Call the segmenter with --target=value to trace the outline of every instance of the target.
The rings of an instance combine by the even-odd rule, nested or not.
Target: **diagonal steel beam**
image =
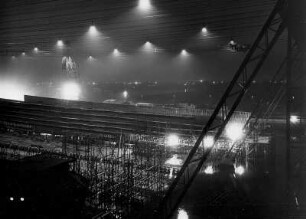
[[[235,74],[232,80],[219,102],[213,113],[203,129],[194,146],[189,153],[182,167],[177,176],[174,180],[160,204],[157,214],[158,218],[171,218],[203,165],[212,151],[213,147],[206,149],[203,154],[199,149],[199,147],[204,138],[213,127],[217,127],[217,130],[214,136],[215,143],[223,132],[224,128],[231,118],[235,110],[241,101],[244,95],[247,91],[255,77],[258,73],[271,50],[286,27],[286,23],[284,19],[280,19],[279,14],[285,10],[287,6],[285,0],[279,0],[261,30],[252,46],[248,52],[238,70]],[[217,116],[223,108],[228,108],[230,109],[226,112],[225,119],[221,121],[217,120]],[[249,74],[246,74],[246,69],[248,68]],[[230,102],[230,107],[226,106]],[[254,65],[248,65],[252,62]],[[269,31],[272,29],[276,31]]]

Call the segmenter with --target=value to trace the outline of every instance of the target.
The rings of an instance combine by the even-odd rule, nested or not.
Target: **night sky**
[[[79,66],[79,71],[83,80],[106,81],[131,81],[138,80],[177,81],[202,79],[207,80],[230,80],[245,54],[244,52],[234,52],[229,50],[227,44],[232,40],[241,45],[251,45],[262,25],[275,4],[275,0],[187,0],[151,0],[151,9],[144,11],[139,9],[137,0],[85,0],[7,0],[1,2],[0,39],[1,75],[9,76],[16,75],[31,81],[57,80],[61,73],[61,58],[65,55],[73,56]],[[278,63],[284,53],[285,40],[280,40],[280,44],[272,53],[272,57],[264,69],[263,80],[265,74],[270,74],[272,66]],[[89,34],[89,26],[94,24],[98,32],[94,37]],[[58,39],[64,40],[65,48],[57,49],[56,44]],[[205,26],[209,32],[204,34],[200,31]],[[113,55],[114,48],[119,50],[119,55]],[[151,44],[148,49],[145,44],[148,40]],[[181,54],[182,49],[187,50],[186,55]],[[39,52],[33,52],[35,47],[39,48]],[[87,59],[92,55],[92,60]]]

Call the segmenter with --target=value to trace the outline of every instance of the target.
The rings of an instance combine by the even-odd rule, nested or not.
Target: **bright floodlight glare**
[[[211,166],[207,166],[204,171],[205,174],[209,174],[210,175],[214,173],[214,170],[212,166],[210,165]]]
[[[295,115],[291,115],[290,118],[290,122],[294,124],[298,123],[299,121],[299,117]]]
[[[78,100],[81,92],[81,90],[78,84],[74,82],[68,82],[64,84],[62,88],[62,98],[68,100]]]
[[[183,56],[187,56],[188,54],[186,50],[184,48],[181,52],[182,57]]]
[[[144,45],[143,47],[145,51],[149,51],[153,50],[153,44],[151,42],[147,41]]]
[[[202,33],[206,34],[207,32],[207,28],[205,27],[202,28]]]
[[[145,11],[149,10],[151,7],[151,5],[150,0],[139,0],[138,6],[140,10]]]
[[[12,197],[9,198],[10,201],[14,201],[14,198]]]
[[[115,48],[113,51],[113,55],[116,56],[120,55],[119,54],[119,50]]]
[[[207,136],[203,139],[203,143],[205,148],[209,148],[213,146],[214,144],[214,137],[212,136]]]
[[[98,32],[96,27],[93,25],[92,24],[89,28],[89,34],[92,36],[96,36]]]
[[[24,202],[23,201],[25,200],[24,197],[20,197],[20,201]]]
[[[24,100],[24,96],[26,93],[26,89],[21,83],[8,81],[0,81],[0,98],[6,99],[17,100],[23,101]]]
[[[226,127],[226,131],[225,129],[226,135],[226,136],[232,140],[232,141],[236,141],[241,139],[243,137],[244,133],[243,131],[244,125],[241,123],[231,122],[233,123],[229,123]]]
[[[230,40],[229,44],[231,45],[235,45],[236,44],[234,40]]]
[[[34,49],[34,52],[38,52],[38,48],[36,46]]]
[[[182,159],[178,159],[178,155],[174,154],[172,157],[167,160],[166,160],[165,164],[176,166],[182,165],[183,161]]]
[[[180,209],[179,208],[178,213],[177,219],[189,219],[189,217],[187,213],[184,209]]]
[[[235,173],[239,175],[243,175],[245,172],[245,170],[243,166],[239,166],[235,168]]]
[[[62,46],[63,48],[64,44],[62,40],[58,40],[57,42],[57,46],[61,48]]]
[[[89,56],[88,59],[89,61],[93,61],[95,59],[91,56]]]
[[[123,92],[123,97],[126,98],[128,97],[128,92],[126,91]]]
[[[180,142],[180,141],[179,137],[175,134],[171,134],[167,136],[166,141],[166,145],[171,147],[178,146]]]

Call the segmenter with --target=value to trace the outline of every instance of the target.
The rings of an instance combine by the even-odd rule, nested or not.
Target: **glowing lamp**
[[[89,34],[92,36],[96,36],[98,32],[96,27],[93,25],[92,24],[89,28]]]
[[[68,100],[78,100],[81,92],[81,90],[78,84],[74,82],[68,82],[63,85],[61,90],[62,92],[62,98]]]
[[[299,117],[295,115],[291,115],[290,118],[290,122],[294,124],[296,124],[300,121]]]
[[[207,166],[204,171],[204,173],[210,175],[214,173],[214,170],[212,166],[210,165],[211,166]]]
[[[207,28],[205,27],[202,28],[202,33],[205,34],[207,33]]]
[[[180,56],[184,56],[184,57],[189,55],[189,53],[184,49],[183,49],[180,54],[182,55]]]
[[[203,143],[205,148],[209,148],[213,146],[215,142],[214,139],[214,137],[212,136],[207,136],[203,139]]]
[[[119,50],[115,48],[113,52],[114,55],[117,56],[119,55]]]
[[[178,146],[180,142],[180,141],[179,137],[175,134],[171,134],[167,136],[166,141],[166,145],[172,147]]]
[[[178,213],[177,219],[189,219],[189,217],[186,211],[182,209],[180,209],[179,208]]]
[[[33,50],[35,50],[33,51],[37,53],[38,52],[38,48],[36,46]]]
[[[235,173],[239,175],[243,175],[245,172],[245,170],[243,166],[239,166],[235,168]]]
[[[14,198],[12,197],[9,198],[10,201],[14,201]]]
[[[140,10],[145,11],[149,10],[151,7],[151,5],[150,0],[139,0],[138,6]]]
[[[126,91],[123,92],[123,97],[126,98],[128,97],[128,92]]]
[[[232,141],[236,141],[241,139],[244,135],[244,134],[243,130],[244,126],[242,123],[238,123],[234,122],[233,123],[229,123],[226,127],[225,132],[226,132],[226,136],[232,140]]]
[[[23,201],[25,200],[24,197],[20,197],[20,201],[24,202]]]
[[[153,44],[151,42],[147,41],[144,45],[143,47],[144,51],[151,52],[149,51],[153,51]]]
[[[61,48],[65,45],[64,44],[62,40],[58,40],[57,43],[57,47]]]
[[[229,45],[233,46],[237,44],[236,43],[232,38],[229,43]]]

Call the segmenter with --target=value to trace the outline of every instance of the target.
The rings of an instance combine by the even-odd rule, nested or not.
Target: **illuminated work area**
[[[222,219],[234,218],[239,219],[291,219],[306,218],[305,108],[306,98],[305,50],[306,46],[305,2],[301,0],[290,1],[282,0],[215,0],[131,0],[127,1],[49,0],[3,0],[0,9],[0,172],[0,218],[165,219],[197,219],[201,218]]]

